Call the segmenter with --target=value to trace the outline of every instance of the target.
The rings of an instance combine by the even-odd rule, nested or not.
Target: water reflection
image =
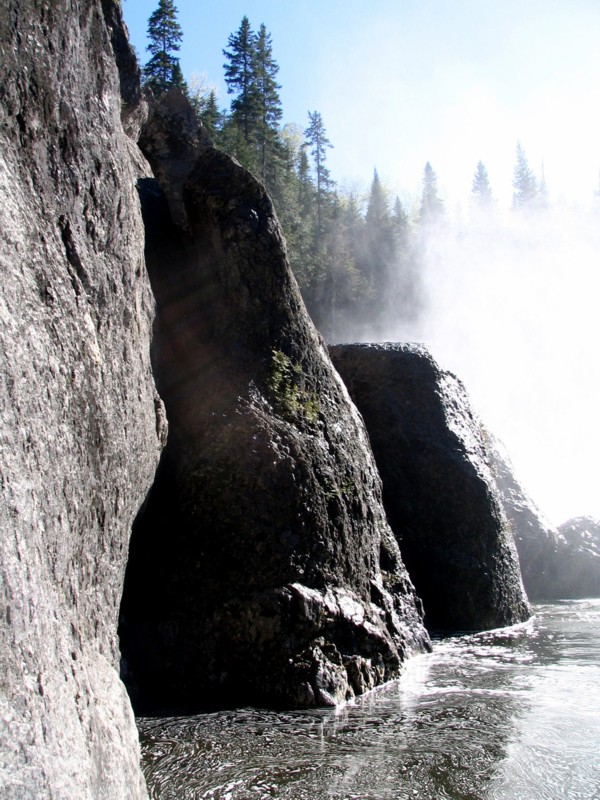
[[[600,774],[595,760],[600,744],[600,600],[537,607],[535,620],[509,629],[436,641],[433,654],[412,658],[401,679],[336,712],[325,710],[286,713],[247,709],[184,718],[139,720],[146,778],[153,798],[207,798],[237,800],[256,798],[291,798],[295,800],[407,798],[423,800],[526,798],[530,800],[600,797]]]

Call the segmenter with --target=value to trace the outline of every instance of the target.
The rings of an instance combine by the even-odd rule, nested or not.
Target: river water
[[[338,710],[285,712],[245,709],[178,718],[138,720],[145,773],[152,799],[266,800],[273,797],[294,800],[444,800],[600,800],[600,599],[536,605],[534,618],[525,624],[495,631],[437,640],[432,653],[410,659],[401,678]]]

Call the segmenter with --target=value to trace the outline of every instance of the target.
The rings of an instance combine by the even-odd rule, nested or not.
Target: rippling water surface
[[[143,766],[152,799],[266,800],[273,797],[300,800],[456,799],[461,800],[600,800],[600,599],[535,606],[535,618],[524,625],[475,635],[459,636],[436,641],[433,653],[410,659],[402,678],[337,711],[283,712],[245,709],[178,718],[138,720],[142,746]]]

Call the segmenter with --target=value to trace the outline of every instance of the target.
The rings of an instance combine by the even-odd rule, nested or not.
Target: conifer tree
[[[437,183],[437,176],[429,162],[427,162],[424,169],[423,178],[423,187],[421,201],[419,211],[419,219],[422,224],[431,224],[437,221],[443,213],[443,203],[438,194]]]
[[[228,42],[229,50],[222,50],[228,62],[224,64],[225,78],[229,93],[235,95],[231,105],[232,122],[238,127],[242,134],[244,142],[248,145],[260,114],[256,75],[256,41],[248,17],[244,16],[237,32],[229,36]]]
[[[335,194],[331,196],[330,209],[330,222],[324,240],[324,246],[320,255],[318,276],[316,306],[312,312],[317,325],[326,338],[331,341],[338,339],[347,332],[349,320],[355,330],[357,301],[364,294],[361,277],[356,267],[352,245],[353,233],[349,226],[360,223],[354,213],[355,207],[351,200],[349,204]]]
[[[300,150],[298,158],[297,174],[298,178],[299,198],[300,209],[303,216],[308,218],[315,205],[315,188],[312,182],[310,172],[310,165],[305,145]]]
[[[472,184],[472,196],[476,206],[482,210],[486,210],[490,208],[493,201],[491,188],[487,171],[483,163],[480,160],[477,165]]]
[[[408,214],[396,196],[392,217],[396,241],[396,249],[395,270],[392,278],[389,295],[395,321],[413,321],[417,318],[422,306],[423,289],[421,272],[418,267],[418,260]]]
[[[525,152],[520,141],[516,145],[516,159],[513,174],[513,209],[522,209],[534,207],[537,198],[538,190],[537,182],[534,174],[529,166]]]
[[[322,232],[324,227],[324,213],[326,197],[332,185],[329,171],[325,165],[327,149],[333,147],[326,135],[325,127],[320,112],[308,112],[309,124],[305,131],[306,142],[311,149],[311,154],[314,160],[316,179],[317,228],[317,232]]]
[[[143,70],[144,74],[145,84],[151,88],[155,96],[159,97],[169,89],[175,86],[185,91],[185,86],[178,59],[174,54],[179,51],[182,38],[182,32],[177,19],[177,10],[172,0],[159,0],[158,7],[149,18],[147,33],[150,43],[147,48],[151,55]]]
[[[211,89],[209,93],[203,98],[201,98],[198,104],[197,111],[199,117],[207,131],[213,140],[217,140],[222,118],[222,114],[218,107],[216,89]]]
[[[172,74],[171,83],[171,87],[180,89],[184,94],[188,95],[188,87],[183,75],[180,65],[179,61],[177,60],[173,67]]]
[[[395,230],[398,237],[403,238],[405,237],[408,231],[409,220],[406,212],[399,197],[396,196],[394,203],[392,218]]]
[[[369,299],[377,313],[385,297],[389,281],[389,276],[393,269],[396,255],[395,240],[392,217],[390,212],[387,198],[376,169],[373,176],[365,219],[365,232],[363,253],[361,258],[362,270],[369,293]]]
[[[261,24],[259,31],[256,37],[255,64],[255,75],[259,116],[257,126],[256,136],[260,154],[260,176],[268,189],[274,182],[274,168],[279,154],[278,149],[278,130],[282,115],[282,110],[278,91],[281,87],[276,81],[276,77],[279,67],[273,57],[271,36],[267,31],[265,25]]]
[[[547,209],[549,204],[549,195],[545,177],[544,165],[542,162],[541,175],[537,188],[537,193],[535,205],[539,209]]]

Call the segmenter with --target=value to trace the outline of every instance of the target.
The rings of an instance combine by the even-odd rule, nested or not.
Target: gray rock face
[[[536,600],[557,598],[557,581],[561,566],[558,552],[560,543],[558,533],[546,520],[515,475],[513,467],[503,445],[494,437],[488,434],[487,441],[492,471],[500,494],[501,502],[513,533],[519,557],[523,581],[529,600]]]
[[[289,266],[279,224],[264,188],[233,160],[210,147],[198,147],[195,164],[180,193],[181,174],[161,153],[164,112],[156,108],[143,138],[154,169],[170,196],[165,198],[156,182],[141,185],[148,236],[147,257],[157,302],[157,320],[153,359],[158,385],[167,409],[171,433],[155,485],[134,530],[124,592],[120,632],[124,674],[138,710],[189,709],[210,703],[260,703],[291,706],[333,705],[395,676],[408,653],[429,646],[418,604],[382,510],[380,483],[362,422],[330,362],[323,343],[307,316]],[[181,145],[186,160],[196,137],[185,125]],[[187,229],[168,222],[166,202]],[[176,104],[167,99],[171,115]]]
[[[0,739],[3,798],[135,798],[145,796],[133,713],[118,674],[117,618],[131,525],[153,478],[165,432],[151,373],[149,353],[153,302],[143,260],[143,229],[135,190],[134,145],[125,135],[121,118],[122,97],[113,48],[129,51],[116,2],[5,0],[0,15],[0,188],[0,380],[0,559]],[[144,112],[130,104],[123,107],[127,126]]]
[[[559,526],[556,579],[553,596],[559,598],[600,597],[600,521],[585,516],[572,519]]]
[[[548,523],[533,501],[527,494],[514,473],[514,469],[501,443],[490,436],[488,441],[492,470],[500,493],[501,501],[515,538],[525,589],[530,600],[537,601],[600,596],[600,524],[590,517],[579,517],[568,521],[556,529]]]
[[[517,556],[490,469],[480,424],[473,414],[463,385],[451,374],[440,369],[423,346],[401,344],[355,345],[331,346],[330,355],[363,416],[383,483],[384,505],[410,575],[425,607],[425,623],[432,629],[468,630],[498,627],[522,621],[530,615],[520,576]]]

